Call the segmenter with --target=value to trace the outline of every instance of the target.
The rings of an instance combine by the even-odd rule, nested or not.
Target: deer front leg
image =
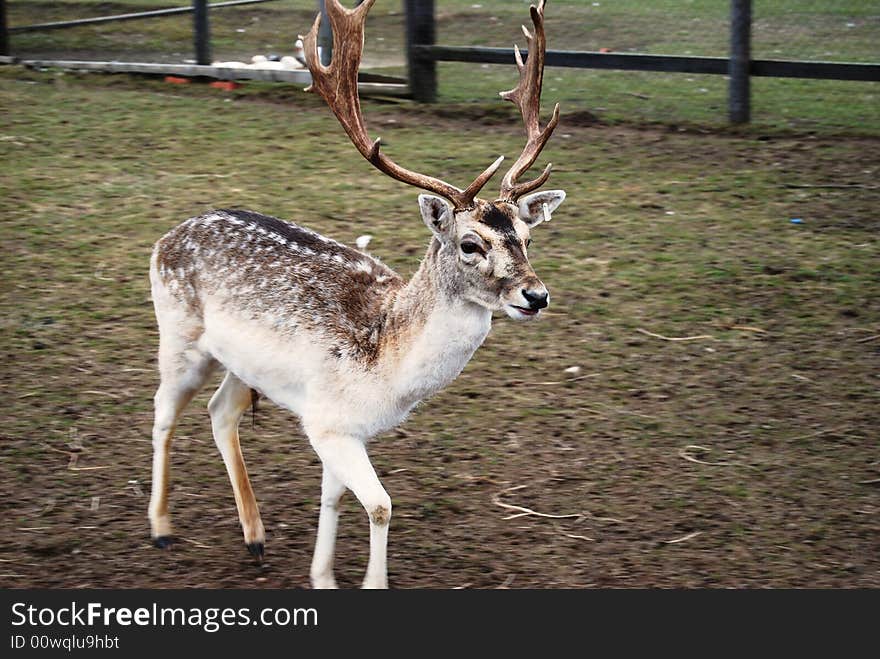
[[[368,514],[370,526],[370,556],[363,584],[363,588],[387,588],[387,539],[392,507],[390,498],[380,482],[369,460],[363,440],[353,437],[325,435],[310,439],[313,447],[322,461],[325,469],[330,471],[333,477],[353,492]],[[319,537],[316,549],[316,560],[318,559],[317,550],[326,550],[330,526],[325,528],[325,535],[322,542],[319,519]],[[329,510],[325,522],[331,519]],[[322,516],[324,512],[324,505],[322,500]]]
[[[321,503],[315,549],[310,571],[313,588],[318,589],[335,589],[337,586],[333,572],[333,567],[336,535],[339,513],[338,508],[339,502],[345,490],[345,486],[325,465],[323,469]]]

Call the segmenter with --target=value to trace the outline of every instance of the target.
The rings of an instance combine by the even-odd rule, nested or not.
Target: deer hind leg
[[[165,548],[173,544],[168,505],[169,451],[176,424],[182,411],[216,368],[216,363],[211,356],[195,349],[190,341],[172,339],[164,334],[160,340],[159,359],[160,385],[154,397],[155,413],[152,435],[153,450],[151,495],[148,512],[154,544],[158,547]]]
[[[262,558],[264,550],[265,534],[259,511],[249,479],[240,446],[238,428],[242,415],[251,403],[251,389],[229,371],[221,385],[212,397],[208,405],[215,442],[223,458],[231,483],[246,545],[250,553],[258,558]]]
[[[379,480],[368,458],[364,442],[356,437],[326,436],[310,438],[313,447],[321,459],[325,469],[329,471],[336,480],[352,491],[367,512],[370,525],[370,556],[363,584],[363,588],[387,588],[387,541],[391,512],[391,500]],[[324,559],[325,555],[319,552],[330,551],[330,521],[335,528],[335,514],[327,510],[326,515],[322,494],[322,516],[319,522],[319,535],[316,548],[316,560]],[[328,493],[328,502],[338,489],[331,483]],[[321,536],[321,521],[325,522],[324,537]],[[326,561],[319,564],[319,568],[326,566]]]
[[[310,572],[313,588],[318,589],[335,589],[337,586],[333,572],[333,567],[336,535],[339,513],[338,508],[339,502],[346,488],[344,483],[335,476],[325,465],[323,469],[321,502],[316,543]]]

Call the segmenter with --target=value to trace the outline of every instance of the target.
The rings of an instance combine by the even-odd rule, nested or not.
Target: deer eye
[[[532,239],[531,238],[527,238],[525,242],[526,247],[528,248],[531,244],[532,243]]]
[[[477,243],[473,242],[462,242],[460,246],[463,253],[468,254],[480,253],[483,254],[483,250]]]

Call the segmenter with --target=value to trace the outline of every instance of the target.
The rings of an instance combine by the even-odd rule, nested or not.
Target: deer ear
[[[518,204],[519,216],[530,228],[536,226],[545,221],[549,221],[551,213],[566,199],[566,193],[562,190],[550,190],[534,193],[526,196],[519,200]]]
[[[451,230],[453,215],[451,206],[447,201],[437,196],[426,194],[421,194],[418,198],[421,214],[424,222],[438,238],[445,242]]]

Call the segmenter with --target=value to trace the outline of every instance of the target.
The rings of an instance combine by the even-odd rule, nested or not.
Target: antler
[[[331,24],[333,35],[333,55],[331,65],[325,66],[320,63],[317,51],[317,35],[321,18],[319,14],[304,41],[305,57],[312,76],[312,83],[305,91],[315,91],[323,97],[358,150],[368,162],[384,173],[400,181],[435,193],[451,201],[456,209],[465,209],[471,207],[476,196],[501,165],[503,156],[498,159],[464,190],[458,188],[436,178],[406,169],[396,164],[380,151],[380,139],[370,140],[365,126],[358,95],[357,76],[364,44],[364,26],[367,14],[376,0],[366,0],[354,9],[348,10],[336,0],[326,0],[326,12]]]
[[[512,90],[500,93],[501,97],[516,104],[519,108],[526,127],[528,139],[523,152],[502,179],[500,199],[513,201],[523,195],[536,189],[545,183],[549,177],[552,164],[548,164],[541,175],[532,181],[517,183],[517,179],[531,167],[549,139],[559,120],[559,103],[555,106],[552,117],[542,131],[539,121],[540,101],[546,45],[544,29],[544,7],[547,0],[540,0],[538,7],[530,6],[530,14],[536,31],[532,35],[524,25],[522,29],[527,40],[528,54],[527,60],[524,65],[519,48],[515,46],[515,56],[520,75],[519,84]]]

